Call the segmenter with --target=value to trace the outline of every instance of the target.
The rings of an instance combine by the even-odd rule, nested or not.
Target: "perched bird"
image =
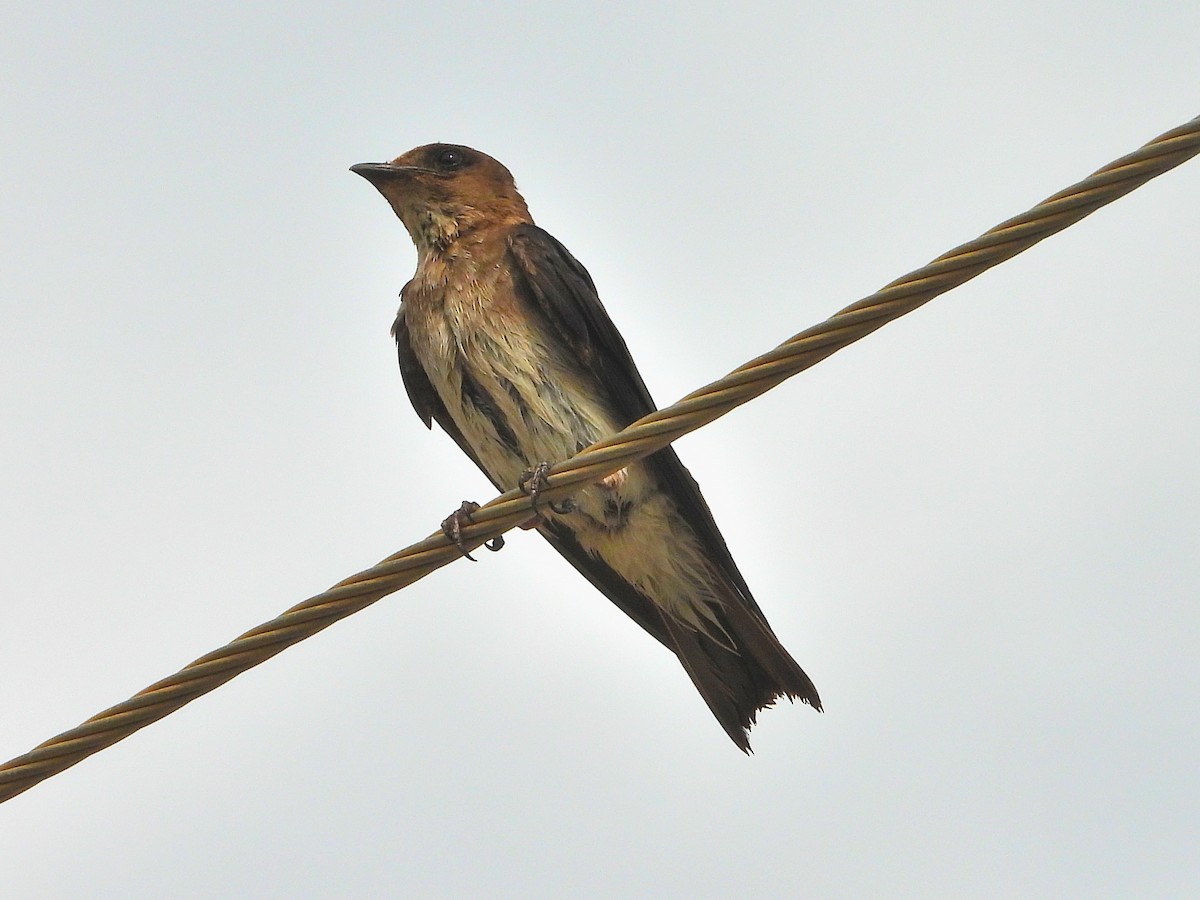
[[[501,491],[521,486],[534,492],[546,469],[657,408],[587,271],[555,238],[535,225],[510,173],[499,161],[466,146],[430,143],[386,163],[363,163],[351,168],[379,190],[409,232],[417,251],[416,273],[403,289],[393,331],[407,395],[427,428],[435,420]],[[695,481],[669,446],[579,491],[566,503],[541,509],[532,527],[617,606],[676,655],[718,721],[739,748],[749,753],[748,731],[758,711],[782,695],[822,708],[815,686],[774,635],[738,569]],[[459,520],[453,515],[444,526],[451,537]]]

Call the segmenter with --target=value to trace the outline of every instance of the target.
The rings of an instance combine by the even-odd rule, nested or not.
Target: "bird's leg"
[[[459,508],[441,522],[441,529],[444,535],[455,544],[463,555],[470,561],[476,561],[467,550],[462,539],[462,526],[473,522],[473,513],[480,508],[480,504],[465,499]],[[489,550],[494,552],[500,550],[504,545],[504,537],[499,535],[483,544]]]
[[[525,470],[518,479],[518,487],[529,495],[534,511],[537,512],[540,494],[548,485],[548,475],[552,465],[548,462],[544,461],[537,464],[533,469]],[[575,509],[575,504],[569,497],[560,502],[548,504],[550,510],[556,514],[565,515]]]

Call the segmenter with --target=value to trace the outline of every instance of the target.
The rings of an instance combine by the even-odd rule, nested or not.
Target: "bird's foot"
[[[470,561],[476,561],[467,550],[462,539],[462,526],[473,523],[473,513],[480,509],[480,505],[472,501],[464,500],[460,507],[443,520],[440,526],[444,535],[455,544],[463,555]],[[482,545],[492,552],[500,550],[505,544],[503,536],[497,536]]]
[[[538,506],[540,494],[548,485],[548,475],[552,467],[550,463],[543,461],[532,469],[526,470],[521,474],[518,480],[518,487],[530,497],[534,511],[538,511]],[[553,512],[560,515],[565,515],[575,509],[575,503],[569,497],[557,503],[549,503],[548,508]]]

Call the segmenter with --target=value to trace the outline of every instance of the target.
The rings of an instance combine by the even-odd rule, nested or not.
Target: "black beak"
[[[350,171],[363,177],[374,185],[382,182],[404,177],[411,173],[425,170],[418,167],[408,166],[396,166],[389,163],[361,163],[350,167]]]

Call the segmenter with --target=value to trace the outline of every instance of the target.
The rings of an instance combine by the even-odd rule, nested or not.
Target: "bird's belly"
[[[516,487],[522,475],[542,462],[558,463],[620,428],[603,395],[604,387],[577,364],[550,351],[534,330],[494,321],[465,328],[460,320],[446,316],[426,323],[426,339],[413,341],[415,351],[445,407],[488,475],[507,490]],[[577,511],[570,516],[574,523],[610,530],[623,526],[633,508],[653,487],[643,467],[635,465],[572,496]]]
[[[461,319],[439,315],[420,324],[408,322],[415,352],[453,421],[488,475],[507,490],[516,487],[523,474],[542,462],[558,463],[621,427],[604,396],[604,386],[575,361],[566,360],[549,351],[536,333],[512,323],[501,329],[493,317],[483,326],[463,328]],[[570,498],[574,508],[562,514],[543,508],[542,514],[557,519],[570,528],[585,551],[597,557],[671,615],[688,626],[717,635],[720,627],[713,618],[721,600],[713,567],[700,541],[644,464],[634,463],[614,475],[577,489]]]

